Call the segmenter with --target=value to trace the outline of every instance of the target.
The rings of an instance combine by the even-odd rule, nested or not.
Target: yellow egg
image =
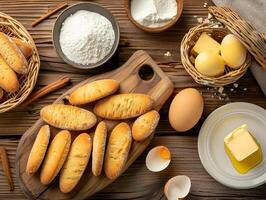
[[[171,125],[176,131],[183,132],[188,130],[194,127],[199,120],[203,112],[203,108],[204,104],[202,95],[199,92],[199,91],[193,88],[188,88],[179,92],[175,97],[172,102],[170,106],[169,113],[169,121]]]
[[[202,52],[196,57],[195,62],[195,66],[198,71],[202,74],[206,76],[218,76],[224,73],[225,68],[225,64],[223,60],[220,55],[217,54],[212,52]]]
[[[247,50],[244,46],[234,35],[230,34],[227,34],[223,39],[221,45],[221,55],[225,62],[228,66],[234,69],[238,69],[244,62],[246,58]]]

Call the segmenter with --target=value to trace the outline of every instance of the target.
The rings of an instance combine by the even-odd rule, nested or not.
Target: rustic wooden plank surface
[[[151,146],[162,144],[167,145],[173,153],[173,161],[168,169],[160,173],[152,173],[147,170],[144,163],[146,152],[135,162],[123,176],[100,193],[92,197],[92,199],[165,199],[162,190],[163,185],[169,177],[179,174],[185,174],[190,176],[192,180],[192,190],[188,199],[199,200],[208,199],[266,199],[266,185],[250,190],[234,190],[223,186],[212,179],[205,171],[200,163],[197,152],[197,137],[199,129],[206,116],[220,106],[228,102],[234,102],[238,101],[251,102],[266,108],[266,100],[254,79],[249,71],[242,79],[238,81],[239,87],[232,92],[233,85],[225,87],[225,93],[228,95],[229,101],[220,101],[219,97],[215,96],[216,90],[201,86],[195,83],[183,68],[180,59],[179,51],[181,39],[190,27],[194,26],[198,23],[196,17],[207,17],[207,7],[202,6],[206,1],[208,5],[212,5],[211,0],[185,0],[184,5],[184,10],[181,18],[175,26],[166,32],[158,34],[151,34],[145,33],[139,30],[129,21],[123,8],[123,0],[98,0],[93,2],[99,3],[110,10],[117,19],[121,29],[121,37],[119,49],[112,61],[108,63],[108,67],[117,67],[123,63],[138,49],[145,49],[159,64],[168,64],[168,66],[162,65],[161,67],[175,84],[175,93],[186,87],[195,87],[203,93],[205,104],[204,113],[202,118],[195,128],[187,133],[181,134],[176,133],[169,125],[167,117],[169,102],[165,105],[161,111],[161,120],[154,140]],[[43,1],[27,0],[12,1],[6,0],[0,0],[0,11],[8,14],[20,21],[29,30],[35,41],[39,51],[42,63],[40,74],[36,88],[42,87],[64,75],[70,76],[72,80],[72,85],[53,93],[25,108],[18,108],[10,112],[0,115],[0,145],[6,146],[11,162],[12,172],[15,182],[15,192],[9,192],[2,170],[0,170],[0,199],[26,199],[21,191],[15,178],[14,164],[15,160],[15,153],[19,138],[38,118],[40,108],[49,103],[53,102],[62,93],[75,84],[85,79],[90,75],[75,69],[63,63],[61,59],[57,57],[56,53],[52,46],[51,31],[52,26],[57,15],[53,15],[50,19],[45,21],[34,28],[30,28],[30,23],[36,18],[60,1],[52,0]],[[163,56],[166,51],[171,51],[172,57]]]

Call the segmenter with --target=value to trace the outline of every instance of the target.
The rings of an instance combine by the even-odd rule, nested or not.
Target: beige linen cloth
[[[230,8],[239,14],[243,19],[247,21],[258,31],[265,34],[266,36],[266,0],[213,0],[214,4],[217,6],[225,6]],[[266,96],[266,70],[259,66],[257,62],[253,59],[250,69],[252,73],[257,81],[265,96]],[[266,41],[265,44],[266,46]]]

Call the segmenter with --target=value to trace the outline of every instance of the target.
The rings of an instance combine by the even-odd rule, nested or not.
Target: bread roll
[[[42,184],[46,185],[52,182],[55,177],[56,177],[63,165],[69,151],[71,140],[71,136],[70,132],[66,130],[62,130],[56,135],[50,145],[42,167],[40,176],[40,180]]]
[[[80,105],[90,103],[112,94],[116,92],[118,90],[119,86],[119,82],[115,80],[111,79],[102,79],[104,80],[93,81],[95,82],[88,83],[82,86],[77,89],[71,94],[69,98],[69,102],[74,105]]]
[[[0,32],[0,54],[4,59],[9,66],[16,72],[20,74],[26,74],[28,71],[28,66],[27,61],[23,54],[22,53],[16,45],[13,40],[4,34],[5,33]]]
[[[92,127],[96,124],[97,120],[96,116],[91,112],[87,110],[73,106],[61,104],[52,104],[42,108],[40,114],[42,119],[52,126],[62,129],[73,130],[77,131],[80,130],[86,130]]]
[[[153,105],[153,101],[150,96],[143,94],[131,93],[129,94],[120,94],[111,96],[99,101],[95,106],[94,109],[94,113],[99,116],[106,119],[118,120],[131,118],[136,117],[152,109]]]
[[[0,57],[0,87],[6,91],[7,92],[16,92],[19,88],[19,84],[17,76],[14,71],[10,68],[2,57],[1,55]]]
[[[108,178],[113,180],[114,179],[118,177],[122,172],[127,160],[128,155],[130,150],[132,140],[131,135],[130,126],[126,123],[123,122],[119,124],[113,129],[108,142],[107,149],[105,157],[104,167],[105,173]]]
[[[92,171],[94,175],[94,176],[98,176],[101,174],[102,170],[103,163],[105,150],[107,134],[107,127],[104,121],[102,121],[97,125],[93,139],[93,144],[92,163]]]
[[[33,50],[31,46],[27,43],[23,41],[20,39],[16,38],[12,38],[12,39],[20,50],[24,56],[26,58],[30,57],[32,54]]]
[[[77,184],[86,168],[87,165],[90,157],[92,147],[92,143],[91,138],[87,133],[82,133],[75,139],[71,146],[71,148],[67,158],[65,164],[64,164],[60,174],[59,185],[61,192],[66,193],[70,192]]]
[[[159,113],[155,110],[153,110],[146,113],[137,118],[132,127],[132,135],[135,141],[142,141],[144,140],[152,134],[155,130],[158,124],[160,117]]]
[[[50,127],[47,125],[43,125],[45,126],[42,126],[38,133],[31,150],[28,160],[26,168],[26,173],[29,175],[33,175],[39,168],[43,160],[49,143],[50,135]]]

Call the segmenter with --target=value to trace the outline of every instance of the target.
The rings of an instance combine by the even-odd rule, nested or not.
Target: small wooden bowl
[[[128,17],[131,22],[137,27],[143,31],[152,33],[156,33],[165,31],[171,27],[177,22],[181,15],[183,10],[183,0],[176,0],[177,2],[177,15],[174,16],[166,25],[159,27],[153,28],[147,27],[142,25],[136,21],[134,19],[131,14],[130,4],[131,0],[124,0],[124,6]]]
[[[206,24],[201,24],[195,27],[190,29],[188,33],[186,34],[182,40],[180,48],[181,58],[182,63],[185,69],[197,83],[214,87],[218,87],[227,85],[235,82],[243,76],[247,70],[251,63],[251,55],[247,51],[246,59],[239,69],[233,69],[227,66],[226,66],[224,74],[220,76],[214,77],[206,76],[200,73],[195,67],[191,60],[191,50],[202,33],[204,32],[208,34],[213,38],[220,43],[225,36],[231,32],[227,29],[222,27],[217,27],[220,25],[217,23],[204,23]]]

